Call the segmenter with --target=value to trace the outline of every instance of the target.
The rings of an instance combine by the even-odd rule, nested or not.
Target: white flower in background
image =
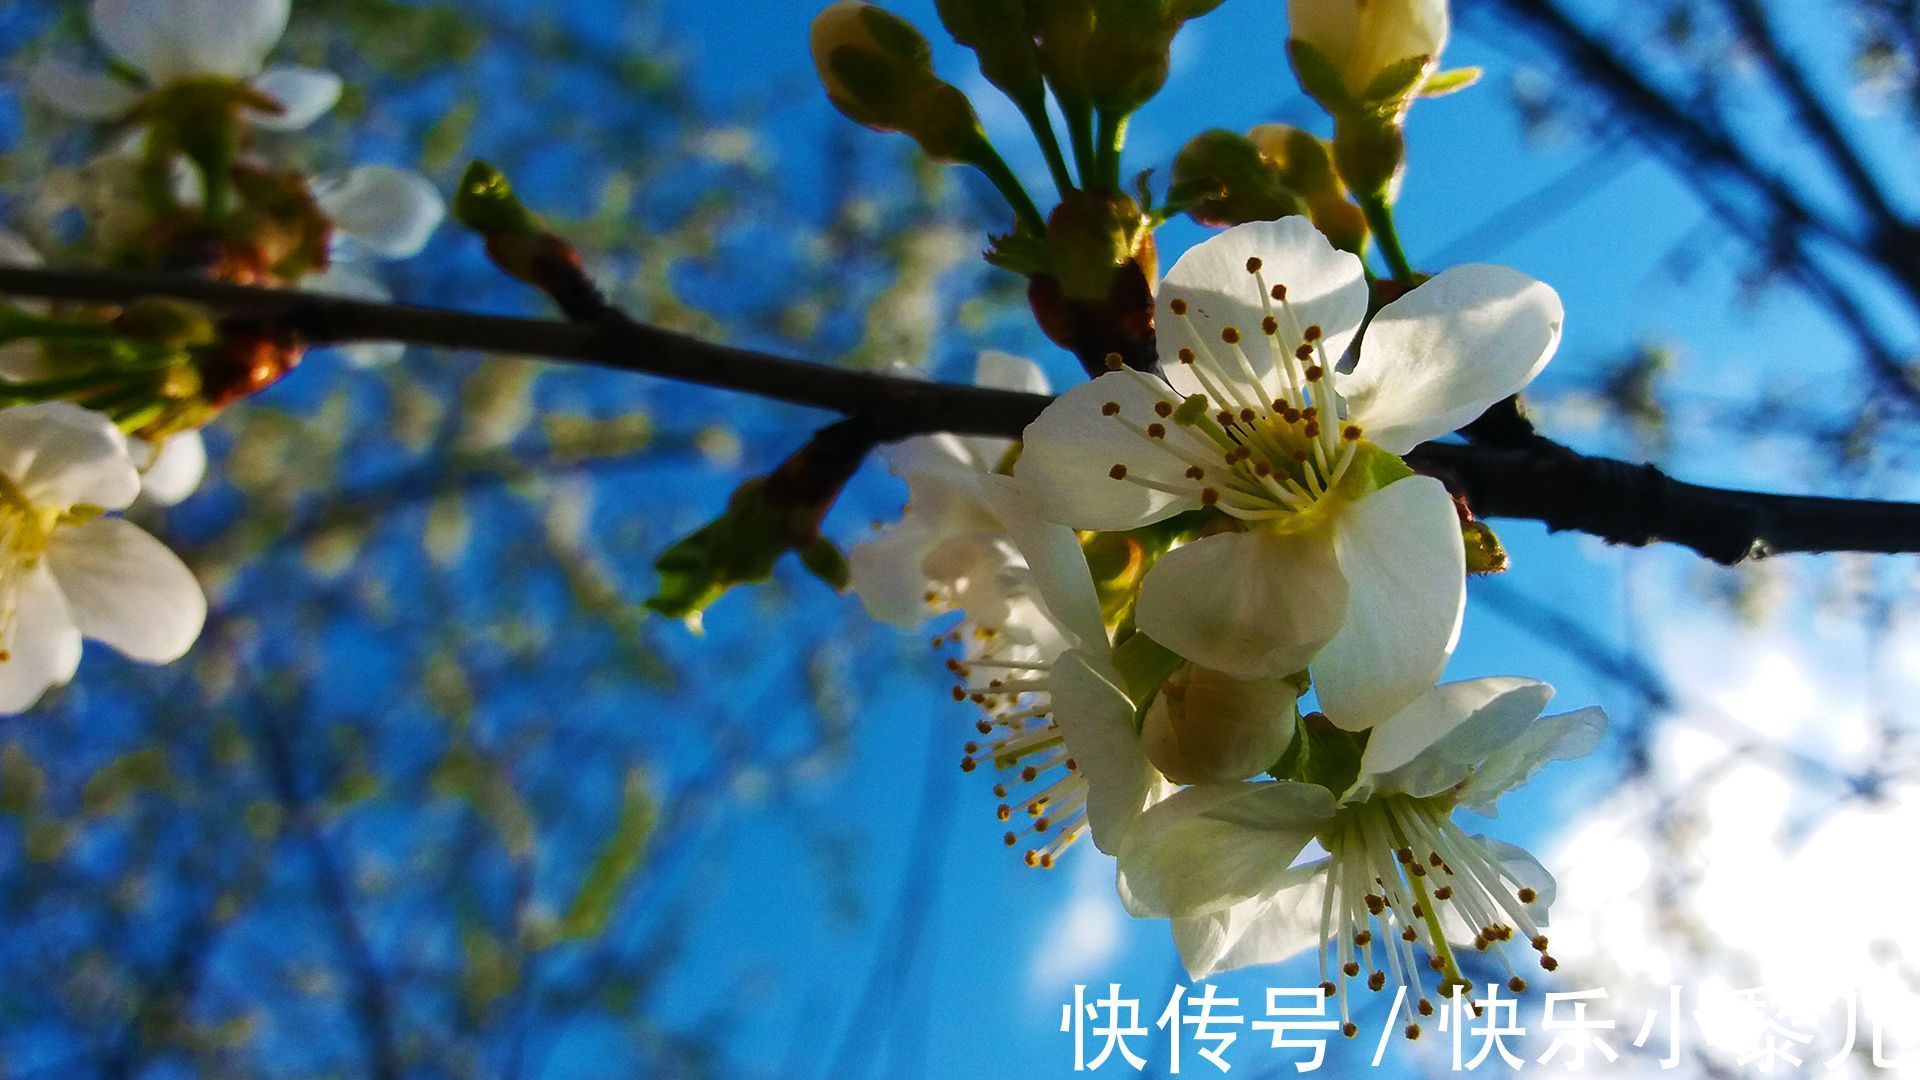
[[[1337,72],[1348,97],[1355,102],[1367,101],[1369,89],[1390,69],[1409,61],[1420,61],[1424,72],[1434,71],[1450,31],[1447,0],[1289,0],[1290,39],[1308,45]]]
[[[91,11],[95,36],[112,55],[140,75],[138,84],[54,58],[43,60],[29,74],[29,86],[48,106],[76,118],[109,122],[124,117],[150,94],[183,82],[211,79],[233,80],[278,105],[279,111],[253,112],[253,123],[270,130],[295,130],[306,127],[334,106],[342,90],[341,78],[329,72],[295,66],[266,67],[266,59],[286,30],[291,0],[94,0]]]
[[[313,185],[316,202],[337,230],[329,266],[324,272],[295,282],[302,289],[375,302],[389,301],[393,297],[372,264],[376,260],[403,260],[419,253],[444,218],[447,204],[427,178],[412,170],[380,165],[360,166],[342,174],[317,178]],[[401,343],[378,342],[339,347],[340,353],[357,366],[371,367],[396,361],[405,350]]]
[[[1585,755],[1597,745],[1606,721],[1597,707],[1539,719],[1553,689],[1530,679],[1490,678],[1440,685],[1370,732],[1354,782],[1338,797],[1314,783],[1268,782],[1193,786],[1151,808],[1131,826],[1120,853],[1122,899],[1137,916],[1171,918],[1180,955],[1194,978],[1251,964],[1275,962],[1318,945],[1323,989],[1340,996],[1343,1020],[1350,1024],[1347,989],[1363,975],[1370,990],[1396,983],[1423,1016],[1433,1008],[1423,989],[1422,966],[1440,973],[1441,993],[1465,982],[1452,942],[1467,941],[1504,969],[1516,993],[1525,987],[1505,950],[1516,934],[1552,969],[1543,928],[1553,895],[1553,878],[1529,855],[1512,845],[1466,834],[1451,818],[1458,806],[1491,816],[1497,799],[1552,761]],[[1296,865],[1298,855],[1316,839],[1326,856]]]
[[[203,482],[208,467],[208,458],[203,436],[199,430],[187,430],[168,435],[158,448],[143,439],[129,438],[129,449],[141,476],[141,498],[154,505],[166,507],[176,505],[192,495]]]
[[[47,372],[40,346],[31,340],[0,344],[0,380],[16,381],[46,377]],[[0,266],[35,267],[43,265],[43,259],[35,248],[20,235],[0,228]],[[21,301],[0,297],[0,305],[12,304],[21,310],[37,315],[45,313],[44,305],[35,301]]]
[[[1014,442],[1007,440],[942,434],[905,440],[891,454],[891,466],[909,485],[909,502],[901,520],[875,539],[855,546],[849,554],[852,588],[876,620],[908,629],[941,612],[964,609],[971,624],[1011,633],[1051,633],[1046,622],[1015,616],[1014,607],[1033,603],[1022,557],[985,493],[986,478],[999,470]],[[977,361],[976,384],[987,387],[1045,393],[1049,388],[1044,374],[1028,359],[988,350]]]
[[[133,659],[157,664],[179,659],[197,638],[206,615],[206,599],[191,572],[169,549],[139,528],[107,513],[127,506],[140,494],[140,476],[121,433],[108,418],[64,402],[0,408],[0,712],[15,713],[30,707],[48,688],[68,682],[78,666],[84,636],[102,641]]]
[[[941,436],[910,440],[897,451],[895,465],[908,479],[911,500],[901,522],[850,552],[852,587],[876,619],[910,629],[939,614],[962,610],[960,625],[932,639],[936,649],[954,650],[945,663],[958,681],[953,695],[979,707],[978,740],[967,742],[961,768],[971,773],[984,764],[1000,769],[998,817],[1004,822],[1020,821],[1003,835],[1010,848],[1032,837],[1027,864],[1047,868],[1088,829],[1088,781],[1065,749],[1053,716],[1056,669],[1065,657],[1073,671],[1108,670],[1108,636],[1090,573],[1074,532],[1046,520],[1023,483],[996,472],[1012,445],[1010,441]],[[1046,382],[1030,361],[991,351],[981,357],[976,379],[981,385],[1045,392]]]
[[[1450,269],[1381,310],[1368,326],[1352,370],[1336,369],[1367,316],[1368,288],[1360,260],[1331,246],[1304,217],[1236,226],[1188,251],[1167,275],[1156,304],[1163,379],[1130,369],[1111,372],[1062,394],[1028,429],[1016,473],[1042,493],[1048,513],[1075,529],[1128,530],[1204,507],[1220,512],[1225,526],[1162,555],[1142,584],[1136,615],[1139,628],[1194,663],[1241,678],[1272,678],[1311,668],[1323,709],[1349,731],[1382,721],[1434,683],[1456,643],[1464,606],[1464,551],[1452,500],[1439,480],[1412,474],[1396,456],[1455,429],[1529,383],[1558,344],[1563,311],[1554,290],[1513,270],[1478,264]]]

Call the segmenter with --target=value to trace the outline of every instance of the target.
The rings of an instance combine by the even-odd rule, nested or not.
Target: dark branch
[[[172,297],[276,322],[315,345],[394,341],[452,349],[521,354],[660,376],[868,418],[884,440],[936,432],[1016,436],[1048,402],[1044,396],[892,377],[788,359],[701,340],[636,322],[608,320],[577,323],[483,315],[229,284],[174,275],[0,266],[0,295],[120,304],[144,297]]]
[[[889,440],[938,432],[1017,438],[1051,399],[1038,395],[856,372],[710,343],[638,323],[604,320],[586,324],[468,314],[449,310],[374,303],[290,291],[230,285],[174,276],[0,267],[0,294],[118,304],[153,295],[178,298],[292,327],[312,344],[389,341],[572,361],[715,386],[861,417]],[[1479,437],[1476,446],[1428,442],[1408,455],[1411,464],[1444,480],[1481,516],[1538,520],[1553,529],[1582,531],[1621,544],[1678,543],[1723,564],[1788,552],[1920,552],[1920,505],[1716,489],[1677,481],[1652,466],[1582,455],[1537,434],[1510,401],[1465,431]]]

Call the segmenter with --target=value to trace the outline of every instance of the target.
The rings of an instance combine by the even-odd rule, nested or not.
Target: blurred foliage
[[[727,1075],[725,1054],[698,1025],[656,1019],[676,976],[685,872],[712,820],[743,792],[777,805],[830,775],[845,752],[853,708],[841,669],[861,616],[796,567],[700,641],[643,608],[656,555],[724,506],[725,493],[805,441],[818,416],[614,373],[417,351],[393,368],[360,370],[327,353],[208,431],[215,463],[206,489],[174,512],[145,515],[206,581],[216,612],[187,663],[151,671],[91,649],[81,678],[34,713],[0,721],[0,1075],[504,1076],[537,1074],[560,1032],[590,1027],[621,1055],[623,1075]],[[940,343],[960,269],[990,225],[929,174],[866,144],[841,146],[802,215],[778,180],[770,115],[695,100],[680,49],[645,2],[606,12],[391,0],[301,0],[279,58],[338,70],[351,87],[340,109],[309,135],[263,139],[261,153],[318,172],[372,160],[418,166],[448,192],[469,157],[498,161],[619,302],[638,317],[677,329],[872,367],[927,367],[971,352],[963,334]],[[0,9],[0,42],[21,43],[0,89],[0,219],[58,254],[67,223],[37,218],[32,195],[52,170],[81,160],[91,134],[21,98],[16,76],[37,54],[88,50],[82,4],[25,0]],[[476,241],[449,226],[422,257],[387,272],[394,294],[411,302],[540,313],[542,299],[490,268]],[[971,281],[966,325],[983,329],[1003,293]],[[763,635],[784,620],[793,656],[768,665]],[[791,590],[814,602],[803,617],[777,601]]]

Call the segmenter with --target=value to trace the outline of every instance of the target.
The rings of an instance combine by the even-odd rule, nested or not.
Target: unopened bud
[[[1043,75],[1063,103],[1087,102],[1088,98],[1085,65],[1088,43],[1093,35],[1096,17],[1093,0],[1026,0],[1027,27],[1035,39]]]
[[[1296,730],[1298,687],[1289,679],[1241,680],[1191,665],[1168,681],[1148,711],[1142,730],[1143,745],[1152,764],[1175,783],[1230,782],[1255,776],[1272,768],[1289,747]]]
[[[1117,271],[1140,255],[1144,236],[1149,235],[1137,204],[1129,197],[1112,193],[1075,191],[1067,194],[1049,217],[1046,240],[1050,269],[1064,296],[1071,300],[1103,300],[1109,296]]]
[[[985,140],[970,102],[962,92],[933,74],[929,44],[910,23],[876,6],[856,0],[842,0],[821,12],[812,25],[811,45],[817,71],[832,103],[852,120],[876,130],[909,134],[935,161],[974,161]]]
[[[1259,220],[1273,220],[1301,212],[1301,204],[1285,184],[1281,171],[1250,139],[1223,129],[1212,129],[1192,138],[1176,157],[1172,167],[1169,201],[1177,205],[1186,205],[1190,214],[1201,223],[1224,226]]]
[[[1277,169],[1286,188],[1300,200],[1313,223],[1340,249],[1358,252],[1369,231],[1364,213],[1350,201],[1347,189],[1334,169],[1331,145],[1311,133],[1282,123],[1256,126],[1247,135],[1262,157]]]
[[[1044,103],[1044,90],[1039,53],[1033,36],[1027,28],[1027,0],[935,0],[939,16],[955,41],[975,52],[984,78],[1022,105]]]
[[[1303,88],[1337,116],[1359,109],[1400,111],[1436,68],[1450,30],[1447,0],[1289,0],[1290,53]]]

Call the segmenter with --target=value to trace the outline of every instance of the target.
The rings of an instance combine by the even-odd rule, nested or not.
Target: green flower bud
[[[852,120],[875,130],[909,134],[933,160],[948,162],[975,161],[984,145],[984,136],[970,102],[962,92],[933,74],[929,44],[910,23],[862,0],[842,0],[821,12],[812,25],[811,42],[816,68],[832,103]]]
[[[1095,14],[1093,0],[1027,0],[1028,29],[1035,37],[1043,75],[1064,103],[1088,101],[1088,92],[1084,68],[1088,43],[1094,32]]]
[[[1190,665],[1166,681],[1144,719],[1141,736],[1149,760],[1170,779],[1183,784],[1239,781],[1267,771],[1281,759],[1293,740],[1297,725],[1297,687],[1290,679],[1238,680],[1214,671]]]
[[[1043,102],[1044,88],[1038,48],[1028,28],[1027,0],[935,0],[941,20],[955,41],[975,52],[983,75],[994,85],[1015,101],[1024,104]]]
[[[1168,201],[1186,206],[1190,215],[1204,224],[1227,226],[1258,220],[1273,220],[1302,211],[1301,203],[1287,187],[1281,170],[1248,138],[1224,129],[1211,129],[1192,138],[1174,159]]]
[[[1098,300],[1109,296],[1117,270],[1136,259],[1146,225],[1136,203],[1126,196],[1108,193],[1077,191],[1069,193],[1049,217],[1046,244],[1052,276],[1059,284],[1064,297],[1073,300]]]
[[[1247,136],[1265,160],[1278,170],[1284,186],[1302,202],[1310,219],[1336,246],[1348,251],[1360,251],[1369,230],[1363,211],[1352,203],[1346,187],[1334,168],[1331,144],[1306,131],[1283,124],[1257,125]]]

